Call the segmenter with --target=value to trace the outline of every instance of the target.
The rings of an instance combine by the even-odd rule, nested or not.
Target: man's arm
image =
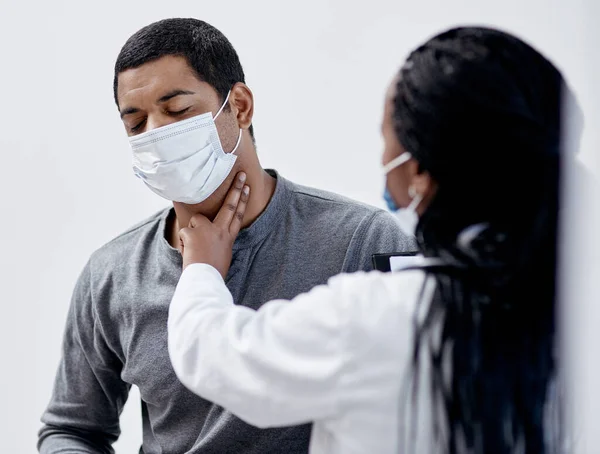
[[[343,266],[342,272],[351,273],[357,271],[373,271],[372,257],[374,254],[404,252],[418,252],[417,244],[415,239],[406,235],[401,231],[392,215],[382,210],[376,212],[362,221],[356,230],[350,243]]]
[[[92,293],[90,263],[88,262],[76,285],[68,315],[62,350],[62,356],[58,370],[50,403],[41,419],[44,424],[39,433],[38,449],[41,454],[114,454],[112,446],[120,434],[119,417],[128,396],[129,386],[120,379],[122,364],[106,343],[103,329],[95,311]]]

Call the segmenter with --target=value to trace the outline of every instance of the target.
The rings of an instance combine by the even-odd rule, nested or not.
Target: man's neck
[[[180,249],[179,230],[188,225],[192,216],[196,214],[201,214],[212,220],[217,214],[230,187],[232,180],[236,174],[232,172],[231,176],[217,191],[214,196],[218,195],[215,201],[213,195],[205,202],[195,205],[188,205],[175,202],[174,207],[176,216],[167,224],[166,237],[172,247]],[[246,228],[250,225],[260,216],[267,206],[275,190],[276,180],[259,166],[255,171],[245,170],[247,177],[246,183],[250,188],[250,195],[245,215],[242,228]]]

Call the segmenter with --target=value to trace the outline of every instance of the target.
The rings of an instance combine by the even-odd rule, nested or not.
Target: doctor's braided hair
[[[421,320],[416,318],[412,386],[414,400],[423,360],[429,363],[433,421],[437,450],[447,453],[545,453],[561,451],[560,406],[553,395],[557,381],[556,267],[563,98],[571,96],[559,71],[536,50],[513,36],[490,28],[455,28],[433,38],[414,51],[400,70],[392,118],[400,143],[418,161],[420,170],[428,172],[437,184],[437,192],[418,223],[417,237],[424,256],[440,258],[443,265],[426,270],[437,282],[436,294]]]

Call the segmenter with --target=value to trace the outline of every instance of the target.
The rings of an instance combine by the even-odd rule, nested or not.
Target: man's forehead
[[[159,59],[148,62],[136,67],[129,68],[119,73],[118,78],[119,84],[128,84],[135,83],[140,80],[161,79],[159,78],[170,79],[174,77],[181,78],[185,78],[191,76],[191,71],[185,69],[185,62],[170,58],[164,57]]]
[[[117,94],[120,99],[143,93],[147,93],[157,91],[169,91],[174,88],[181,89],[192,89],[196,92],[210,89],[210,86],[200,80],[182,57],[173,57],[169,56],[146,63],[138,67],[128,69],[120,73],[118,77],[118,87]]]

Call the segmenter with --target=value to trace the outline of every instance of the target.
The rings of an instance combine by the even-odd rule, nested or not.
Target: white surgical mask
[[[405,208],[400,208],[393,213],[399,228],[406,234],[410,236],[416,236],[416,231],[419,219],[416,209],[422,200],[422,196],[414,192],[414,188],[412,186],[409,190],[409,195],[412,199],[409,205]]]
[[[212,195],[225,180],[230,173],[237,158],[235,153],[240,143],[242,135],[241,128],[235,148],[229,154],[223,151],[214,120],[219,116],[228,101],[229,95],[213,119],[210,112],[168,125],[134,136],[129,139],[133,154],[133,171],[154,192],[167,200],[190,204],[196,204],[202,202]]]
[[[417,194],[415,189],[412,185],[409,189],[409,195],[412,199],[409,205],[405,208],[398,208],[386,188],[384,194],[384,198],[390,210],[393,214],[400,229],[406,234],[410,236],[415,236],[419,219],[416,210],[423,198],[421,195]],[[383,167],[384,175],[386,175],[392,170],[410,160],[412,156],[409,152],[404,152]]]

